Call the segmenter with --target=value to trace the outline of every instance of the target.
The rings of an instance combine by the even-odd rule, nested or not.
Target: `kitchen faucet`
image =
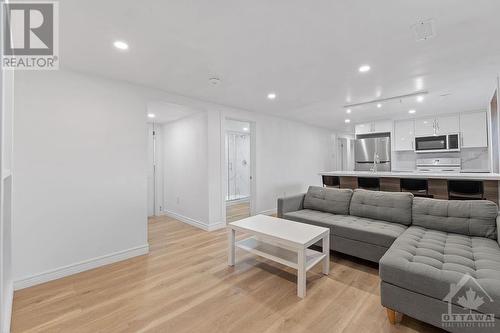
[[[371,170],[371,171],[376,173],[378,168],[378,164],[380,164],[380,158],[378,153],[374,153],[373,166]]]

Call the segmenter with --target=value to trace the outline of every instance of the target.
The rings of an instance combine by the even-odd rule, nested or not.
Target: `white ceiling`
[[[344,104],[410,93],[422,88],[430,93],[420,105],[412,99],[399,103],[391,103],[379,109],[374,106],[355,108],[350,116],[352,123],[375,119],[407,117],[409,108],[417,109],[416,116],[445,112],[456,112],[486,108],[494,88],[496,74],[500,72],[500,0],[421,0],[417,1],[323,0],[256,0],[252,1],[230,0],[195,1],[191,0],[150,1],[124,0],[62,0],[60,6],[61,67],[129,81],[231,106],[277,115],[335,129],[346,129]],[[410,27],[420,19],[435,19],[436,38],[417,43]],[[127,41],[130,45],[128,52],[119,52],[111,45],[116,38]],[[370,64],[371,72],[362,74],[356,69],[362,64]],[[215,75],[223,81],[217,86],[211,86],[207,80]],[[266,96],[272,90],[279,96],[273,101],[266,100]]]
[[[161,101],[153,101],[148,103],[147,110],[147,115],[151,114],[154,115],[154,118],[149,118],[148,116],[147,122],[166,123],[174,121],[188,116],[199,111],[189,107],[177,104],[172,103],[168,103]]]

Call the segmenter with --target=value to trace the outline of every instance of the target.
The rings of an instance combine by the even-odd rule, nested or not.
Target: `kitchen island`
[[[333,186],[343,188],[361,188],[385,191],[404,191],[411,192],[418,196],[429,197],[446,200],[451,199],[484,199],[499,203],[499,188],[500,174],[495,173],[449,172],[427,172],[405,171],[379,172],[365,171],[329,171],[320,173],[323,179],[324,186]]]

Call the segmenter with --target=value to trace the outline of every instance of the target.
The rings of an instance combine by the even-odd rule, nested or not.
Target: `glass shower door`
[[[226,200],[228,201],[248,199],[250,195],[250,135],[247,134],[227,132],[226,135],[226,148],[227,184],[227,189]]]

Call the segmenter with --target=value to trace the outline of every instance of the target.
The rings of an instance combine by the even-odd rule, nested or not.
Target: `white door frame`
[[[228,175],[226,165],[226,151],[225,147],[226,133],[226,121],[231,120],[250,123],[250,129],[249,133],[250,137],[250,186],[250,215],[256,215],[256,190],[257,192],[256,183],[256,125],[255,121],[243,118],[231,117],[222,115],[221,120],[221,153],[221,166],[222,212],[223,221],[227,224],[226,207],[226,203],[227,179]]]
[[[337,141],[337,170],[344,171],[348,169],[347,149],[348,139],[343,137],[338,137],[336,141]]]
[[[151,124],[151,128],[154,134],[150,136],[148,127],[148,141],[151,137],[153,141],[153,183],[152,181],[153,189],[153,216],[160,216],[162,212],[163,184],[162,183],[163,178],[162,167],[162,158],[161,149],[162,147],[160,138],[161,132],[159,125],[155,122],[150,123]],[[150,167],[149,163],[150,161],[148,156],[148,169]],[[149,197],[149,187],[147,196]],[[148,202],[148,212],[149,210],[149,200]]]

